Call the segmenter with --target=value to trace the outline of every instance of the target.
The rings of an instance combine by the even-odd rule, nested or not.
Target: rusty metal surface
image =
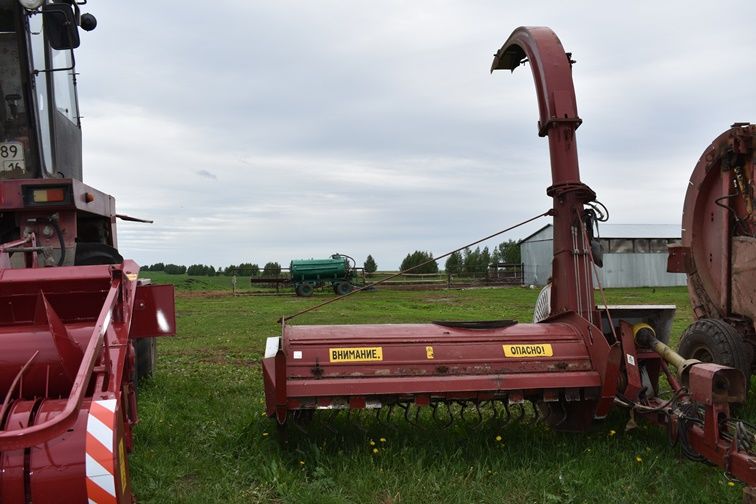
[[[756,321],[756,238],[743,236],[733,237],[732,244],[732,311]]]
[[[754,139],[756,135],[756,126],[743,123],[734,126],[717,137],[701,156],[691,176],[683,208],[681,249],[673,250],[673,257],[682,254],[683,258],[671,257],[670,264],[675,270],[688,273],[688,286],[694,312],[697,317],[717,318],[754,313],[752,288],[749,296],[747,284],[753,277],[754,241],[747,239],[756,236],[756,216],[753,212],[756,191],[754,159]]]

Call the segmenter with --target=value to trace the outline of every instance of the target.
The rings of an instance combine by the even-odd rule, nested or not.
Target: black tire
[[[750,348],[744,341],[742,336],[735,328],[720,319],[701,319],[690,325],[682,335],[678,349],[678,353],[687,359],[693,358],[705,362],[710,362],[739,369],[743,372],[746,379],[746,390],[748,390],[750,382],[752,357]]]
[[[116,249],[105,244],[99,243],[91,243],[83,242],[77,244],[74,265],[91,265],[118,264],[123,262],[123,258]]]
[[[334,289],[336,294],[340,296],[345,295],[351,292],[352,290],[352,286],[349,282],[344,281],[336,283]]]
[[[135,359],[135,375],[137,385],[145,378],[151,376],[154,372],[156,361],[156,337],[141,338],[134,341]]]
[[[302,283],[297,286],[296,292],[298,296],[303,297],[311,297],[314,291],[314,287],[310,284],[306,283]]]

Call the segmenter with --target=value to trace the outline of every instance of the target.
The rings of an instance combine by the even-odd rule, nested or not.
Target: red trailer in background
[[[594,300],[593,268],[600,265],[600,248],[593,232],[604,213],[594,191],[580,180],[575,132],[580,124],[572,79],[572,60],[555,34],[546,27],[523,27],[516,29],[495,56],[491,70],[513,70],[528,61],[535,81],[539,108],[538,134],[549,141],[552,183],[546,193],[553,198],[554,252],[549,316],[535,325],[509,321],[386,325],[295,326],[283,321],[281,337],[269,338],[263,363],[267,414],[282,425],[322,409],[358,410],[383,407],[404,409],[430,407],[435,418],[438,405],[460,404],[462,417],[467,408],[479,409],[484,404],[500,404],[504,411],[530,400],[553,429],[583,431],[617,405],[630,409],[638,417],[663,425],[691,458],[710,460],[750,486],[756,485],[756,460],[751,448],[752,427],[730,418],[730,405],[745,400],[745,380],[741,370],[681,357],[666,346],[672,307],[636,306],[615,307],[597,306]],[[672,391],[671,399],[660,399],[659,378],[664,376]]]
[[[137,421],[136,380],[151,373],[155,362],[155,337],[175,334],[173,286],[157,286],[138,279],[139,265],[122,258],[117,249],[115,199],[82,183],[81,123],[78,111],[74,50],[80,43],[78,27],[89,31],[97,25],[93,16],[81,13],[76,2],[35,0],[0,0],[0,134],[0,381],[0,503],[129,503],[134,501],[129,482],[127,455],[132,449],[132,428]]]

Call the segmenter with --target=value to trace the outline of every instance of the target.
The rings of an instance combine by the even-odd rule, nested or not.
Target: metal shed
[[[686,275],[667,272],[667,245],[680,240],[681,236],[680,226],[673,224],[602,224],[599,229],[600,237],[604,251],[603,268],[598,269],[598,278],[604,287],[635,287],[686,286]],[[526,285],[544,285],[551,274],[551,263],[553,256],[553,228],[550,223],[522,240],[520,244],[524,281]]]

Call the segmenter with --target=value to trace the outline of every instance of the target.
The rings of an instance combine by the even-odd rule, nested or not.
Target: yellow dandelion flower
[[[614,430],[610,430],[608,435],[611,437],[615,436],[616,435],[616,431]]]
[[[305,461],[301,460],[299,462],[300,465],[304,465],[305,463]]]
[[[495,439],[497,442],[501,442],[502,441],[502,437],[501,435],[497,435],[495,438]]]
[[[371,439],[369,442],[370,446],[374,446],[376,445],[375,441]]]
[[[382,443],[385,443],[387,441],[386,438],[382,437],[381,437],[379,441]]]
[[[262,435],[264,437],[268,436],[270,434],[267,432],[263,432]]]
[[[379,449],[377,448],[373,448],[373,450],[372,450],[374,454],[375,454],[379,453]]]
[[[641,456],[640,455],[636,455],[635,460],[638,463],[642,463],[642,461],[643,461]]]
[[[731,481],[728,481],[727,484],[729,487],[734,487],[735,485],[735,483]]]

